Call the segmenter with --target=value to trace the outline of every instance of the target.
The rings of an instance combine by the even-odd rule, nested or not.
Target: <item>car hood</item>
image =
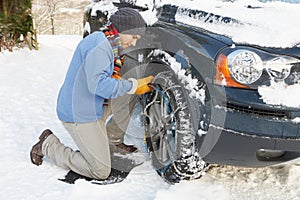
[[[300,46],[293,46],[295,47],[281,48],[273,48],[261,47],[257,47],[264,50],[265,51],[270,53],[284,55],[288,55],[296,57],[300,59]]]
[[[166,5],[171,5],[177,7],[175,18],[176,22],[179,22],[204,29],[217,34],[224,35],[232,39],[234,43],[256,45],[265,47],[286,48],[300,46],[300,30],[299,26],[300,12],[300,3],[294,0],[288,1],[297,3],[291,3],[278,1],[254,0],[184,0],[161,0],[152,5],[154,8],[160,8]],[[156,9],[149,9],[149,11],[144,12],[143,15],[146,19],[150,17],[149,12]],[[137,0],[137,2],[144,2],[147,0]]]

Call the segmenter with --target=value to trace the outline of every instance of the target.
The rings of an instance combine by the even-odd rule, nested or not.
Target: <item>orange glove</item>
[[[154,76],[149,76],[144,78],[138,79],[137,80],[138,85],[136,90],[135,93],[136,94],[140,95],[143,94],[150,92],[154,89],[153,88],[148,86],[149,82],[150,84],[154,78]]]

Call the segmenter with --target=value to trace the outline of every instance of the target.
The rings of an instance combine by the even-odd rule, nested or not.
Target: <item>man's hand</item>
[[[138,82],[137,90],[136,88],[135,94],[141,95],[152,91],[153,89],[153,88],[148,86],[149,82],[150,84],[154,78],[154,76],[149,76],[144,78],[138,79],[137,80],[137,84]]]

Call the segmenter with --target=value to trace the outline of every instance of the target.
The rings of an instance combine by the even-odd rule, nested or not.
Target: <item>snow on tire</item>
[[[195,136],[198,132],[194,128],[191,113],[193,108],[190,104],[190,93],[174,71],[170,70],[161,72],[155,76],[153,83],[154,90],[146,98],[144,113],[146,117],[146,142],[149,150],[153,165],[158,173],[169,183],[176,183],[182,180],[194,179],[202,176],[208,166],[199,156],[195,151]]]

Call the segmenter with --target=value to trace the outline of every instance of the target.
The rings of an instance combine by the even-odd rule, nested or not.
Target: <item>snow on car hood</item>
[[[176,21],[190,25],[200,27],[212,32],[230,37],[234,42],[257,45],[267,47],[291,47],[296,45],[300,45],[300,25],[299,21],[300,17],[300,4],[296,3],[300,1],[296,1],[290,0],[291,3],[276,1],[271,1],[263,2],[256,0],[233,0],[229,1],[221,0],[161,0],[156,2],[156,7],[159,7],[168,4],[174,5],[179,7],[179,9],[175,16]],[[214,21],[208,20],[196,14],[192,15],[186,12],[189,9],[206,12],[211,14],[233,19],[234,23],[223,23],[217,20]],[[146,2],[150,0],[137,0],[137,4],[142,6],[152,4]],[[147,15],[142,15],[146,18],[147,18]]]

